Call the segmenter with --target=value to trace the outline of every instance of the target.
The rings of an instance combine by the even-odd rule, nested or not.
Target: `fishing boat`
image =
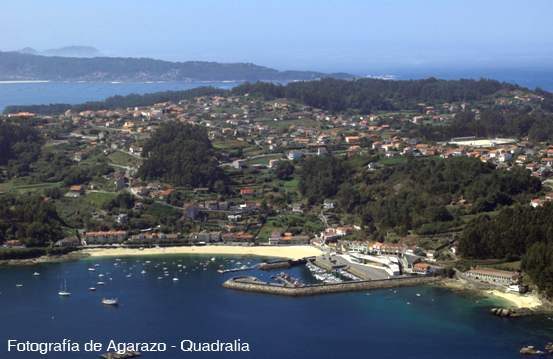
[[[71,296],[71,293],[66,291],[68,290],[67,289],[66,280],[65,281],[65,288],[61,287],[61,284],[60,287],[59,296]]]
[[[118,300],[116,299],[107,299],[103,298],[102,300],[102,304],[106,305],[110,305],[117,306],[118,304]]]

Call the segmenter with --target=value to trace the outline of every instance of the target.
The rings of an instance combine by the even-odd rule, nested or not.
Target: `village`
[[[282,162],[296,163],[306,156],[342,156],[372,159],[365,165],[366,171],[375,171],[407,161],[409,156],[438,158],[473,157],[506,169],[516,166],[526,168],[529,174],[548,184],[553,162],[553,147],[531,142],[527,138],[513,139],[467,137],[446,139],[442,142],[426,142],[410,135],[409,126],[428,123],[447,125],[461,111],[470,111],[478,118],[482,104],[457,103],[431,104],[419,103],[415,110],[359,116],[333,115],[326,111],[290,102],[263,101],[245,96],[206,96],[184,101],[159,103],[150,107],[74,113],[70,110],[57,116],[43,116],[36,129],[48,139],[47,146],[64,153],[79,167],[100,164],[113,168],[112,172],[93,182],[72,185],[65,194],[67,200],[81,201],[74,206],[91,210],[84,229],[57,242],[56,246],[87,246],[121,244],[144,246],[189,244],[228,245],[313,245],[334,253],[347,254],[350,262],[387,268],[389,276],[404,273],[429,274],[444,268],[436,263],[448,264],[457,257],[456,236],[437,236],[429,240],[412,235],[402,239],[391,237],[391,243],[367,242],[360,226],[339,210],[338,199],[329,197],[319,206],[312,206],[295,195],[298,179],[293,176],[275,178],[274,174]],[[220,166],[233,175],[233,195],[223,197],[209,188],[173,188],[170,184],[142,181],[135,175],[144,160],[141,144],[163,123],[173,121],[205,127],[214,146],[221,151]],[[180,225],[181,231],[172,233],[168,226],[154,221],[137,220],[160,214],[163,208],[180,211],[188,225]],[[132,194],[134,201],[129,210],[106,211],[102,205],[122,193]],[[539,103],[539,98],[514,94],[511,98],[495,98],[495,104],[524,105]],[[543,198],[536,198],[529,204],[535,207],[553,199],[551,192]],[[17,113],[4,117],[36,118],[32,113]],[[393,255],[400,259],[393,262],[378,260],[381,255]],[[471,204],[461,198],[456,205],[466,206]],[[10,241],[7,246],[17,246],[17,241]]]

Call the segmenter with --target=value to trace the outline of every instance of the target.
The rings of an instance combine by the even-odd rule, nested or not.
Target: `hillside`
[[[27,80],[74,81],[99,82],[136,82],[157,81],[180,82],[219,81],[256,81],[260,80],[277,81],[312,80],[327,76],[351,79],[356,76],[346,74],[328,74],[306,71],[281,71],[249,63],[222,63],[197,61],[177,62],[171,62],[146,58],[121,58],[97,57],[91,58],[49,57],[17,52],[0,52],[0,81]]]

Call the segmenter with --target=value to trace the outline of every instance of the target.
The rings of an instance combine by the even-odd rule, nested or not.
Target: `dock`
[[[119,352],[114,352],[103,354],[101,356],[102,358],[109,359],[116,359],[131,358],[136,357],[141,355],[139,352],[135,351],[126,351],[122,354],[117,353]]]

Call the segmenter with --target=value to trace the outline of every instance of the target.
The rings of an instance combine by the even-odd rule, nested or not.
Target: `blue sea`
[[[76,104],[91,101],[98,101],[114,95],[127,95],[131,93],[141,94],[172,90],[185,90],[201,86],[212,86],[225,89],[230,89],[241,83],[238,82],[175,83],[94,83],[46,82],[44,83],[0,83],[0,111],[9,105],[21,105],[63,103]],[[495,79],[503,82],[514,83],[532,89],[538,87],[553,92],[553,69],[513,69],[509,70],[489,69],[420,69],[393,69],[385,73],[399,80],[428,78],[432,76],[436,78],[450,80],[464,78],[470,78],[477,79],[482,78]],[[376,76],[383,74],[369,71],[354,71],[353,73],[363,76],[369,75]]]
[[[552,321],[544,314],[525,318],[507,319],[491,316],[490,307],[503,304],[498,300],[478,298],[474,293],[456,294],[442,287],[430,286],[371,291],[371,296],[357,292],[293,298],[229,290],[220,285],[234,274],[219,274],[220,265],[233,266],[238,262],[254,264],[259,258],[220,257],[189,255],[122,257],[118,267],[114,258],[86,259],[45,264],[29,267],[0,267],[0,336],[3,340],[0,358],[97,358],[108,350],[109,343],[164,343],[166,350],[162,352],[142,352],[141,358],[281,358],[289,357],[320,358],[519,358],[519,349],[529,344],[541,349],[553,338]],[[47,353],[8,351],[8,340],[15,340],[19,343],[60,343],[64,338],[79,345],[80,352],[51,352]],[[247,343],[250,351],[230,352],[186,352],[181,349],[181,343],[187,340],[196,343]],[[304,267],[295,267],[289,272],[310,282],[310,272]],[[241,273],[267,280],[274,273],[255,270]],[[116,307],[102,305],[101,298],[117,298],[120,304]],[[85,344],[92,342],[103,346],[99,351],[85,351]],[[57,294],[65,280],[70,297],[61,297]],[[167,268],[170,276],[163,276],[163,267]],[[146,273],[142,274],[143,265],[147,260]],[[209,263],[205,271],[200,262]],[[104,281],[106,285],[97,285],[97,281]],[[88,291],[94,285],[98,291]],[[172,280],[176,275],[180,281]]]

